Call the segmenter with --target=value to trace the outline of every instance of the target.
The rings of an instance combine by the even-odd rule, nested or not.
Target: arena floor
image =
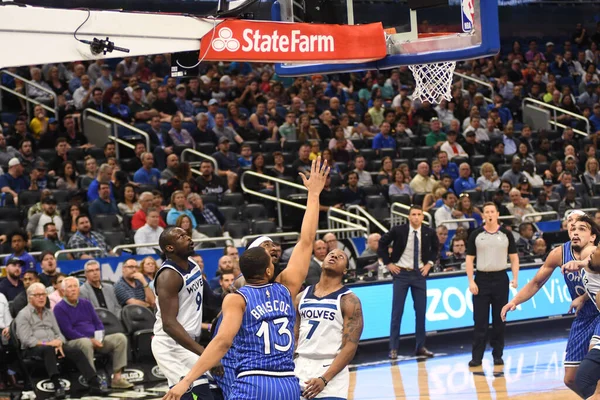
[[[493,366],[490,352],[488,351],[482,367],[470,369],[467,364],[470,359],[471,331],[431,336],[427,339],[427,347],[437,355],[433,358],[425,360],[406,355],[391,363],[387,358],[387,343],[382,342],[361,346],[351,368],[351,383],[349,400],[432,399],[455,400],[498,400],[507,399],[564,400],[579,399],[563,385],[563,355],[572,318],[565,318],[507,327],[507,345],[504,358],[505,366]],[[123,400],[127,399],[160,400],[166,389],[166,384],[148,387],[137,386],[131,391],[113,393],[108,399]],[[400,354],[410,354],[410,347],[414,345],[412,337],[401,341]],[[95,400],[101,397],[81,397],[85,400]]]

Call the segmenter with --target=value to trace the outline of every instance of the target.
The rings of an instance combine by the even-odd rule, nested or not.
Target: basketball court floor
[[[483,367],[469,368],[471,335],[470,331],[428,337],[426,346],[437,355],[431,359],[420,359],[410,356],[399,356],[398,361],[387,360],[387,343],[383,342],[361,346],[351,367],[350,400],[432,399],[453,400],[500,400],[505,399],[526,400],[574,400],[579,398],[564,387],[563,378],[564,374],[563,359],[571,318],[565,318],[507,327],[507,345],[504,356],[505,366],[493,366],[490,351],[486,352]],[[128,399],[160,400],[166,391],[166,383],[149,386],[137,386],[131,391],[112,393],[107,399],[123,400]],[[401,340],[400,354],[409,354],[414,341],[411,337]],[[97,400],[101,397],[80,397],[86,400]],[[5,397],[0,393],[0,400]]]

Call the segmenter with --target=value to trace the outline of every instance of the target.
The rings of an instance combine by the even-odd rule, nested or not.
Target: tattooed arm
[[[363,317],[361,304],[359,299],[355,294],[351,293],[341,297],[341,305],[344,322],[341,350],[340,351],[322,377],[328,382],[332,379],[350,363],[355,355],[363,328]],[[306,382],[307,385],[303,395],[306,399],[312,399],[324,389],[325,383],[319,378],[313,378]]]

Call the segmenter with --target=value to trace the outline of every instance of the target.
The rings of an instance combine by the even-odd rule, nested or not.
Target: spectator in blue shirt
[[[380,126],[380,132],[373,139],[372,147],[379,155],[379,150],[383,148],[391,148],[396,149],[396,142],[394,138],[390,136],[391,127],[388,122],[383,122]]]
[[[187,93],[185,84],[178,84],[176,87],[176,97],[174,101],[177,106],[179,111],[184,115],[184,121],[192,121],[194,113],[194,107],[192,102],[186,99],[186,95]]]
[[[600,104],[595,104],[593,108],[593,114],[589,119],[593,127],[593,130],[596,131],[600,130]]]
[[[145,185],[151,185],[158,189],[160,181],[161,173],[158,169],[154,168],[154,157],[152,153],[148,152],[144,152],[140,157],[142,162],[142,167],[136,171],[133,178],[134,182]]]
[[[23,176],[24,169],[18,158],[14,157],[8,161],[8,172],[0,176],[0,190],[4,196],[11,196],[15,205],[18,205],[18,195],[19,193],[28,189],[30,185],[26,177]]]
[[[193,214],[190,210],[186,209],[186,200],[184,192],[180,190],[178,190],[172,193],[171,200],[171,208],[167,215],[167,224],[172,226],[176,225],[177,220],[179,216],[183,215],[187,215],[190,219],[192,223],[192,228],[195,229],[197,225],[197,222]]]
[[[33,256],[30,255],[25,249],[27,241],[27,236],[24,232],[18,231],[14,231],[10,237],[11,249],[12,253],[5,257],[3,265],[7,265],[8,261],[15,258],[21,260],[24,264],[21,270],[21,277],[26,272],[30,270],[35,270],[37,263]]]
[[[115,200],[114,192],[114,188],[111,181],[112,175],[112,167],[108,164],[104,163],[106,164],[102,164],[98,170],[97,178],[93,180],[90,184],[88,188],[87,194],[87,198],[89,203],[93,202],[94,200],[98,198],[99,182],[110,182],[110,199]]]
[[[440,163],[441,167],[440,175],[446,175],[451,176],[452,180],[456,180],[459,176],[459,171],[458,166],[454,163],[449,161],[448,154],[444,151],[440,151],[437,153],[437,157]]]
[[[247,144],[243,144],[240,149],[240,157],[238,157],[238,162],[241,168],[242,167],[251,167],[253,158],[252,155],[252,151],[251,146]]]
[[[122,104],[122,98],[120,93],[116,92],[112,95],[111,102],[108,108],[109,114],[115,118],[120,119],[127,123],[131,122],[132,117],[131,116],[130,108],[126,105]]]
[[[90,216],[93,220],[95,216],[100,214],[115,215],[119,214],[117,205],[114,199],[110,199],[110,186],[108,182],[101,182],[98,186],[98,198],[91,203],[88,211]]]
[[[228,138],[223,136],[219,140],[218,147],[219,151],[212,154],[212,157],[216,159],[219,171],[219,175],[223,176],[227,176],[229,172],[238,173],[240,165],[239,164],[238,157],[234,153],[229,151],[230,147],[230,142]]]
[[[476,183],[473,177],[471,177],[471,171],[470,167],[468,163],[462,163],[459,167],[459,178],[455,180],[454,185],[454,190],[456,195],[460,195],[463,191],[476,189],[477,187]]]

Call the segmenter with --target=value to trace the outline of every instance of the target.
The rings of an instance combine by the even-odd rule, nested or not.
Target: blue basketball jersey
[[[289,290],[283,285],[279,283],[274,283],[259,286],[247,285],[236,291],[245,298],[246,308],[240,329],[233,342],[237,357],[236,373],[238,378],[250,375],[263,375],[282,376],[293,375],[294,367],[293,361],[295,312],[292,299]]]
[[[582,271],[566,272],[564,278],[572,300],[586,293],[586,290],[582,278]],[[584,318],[595,317],[598,315],[598,311],[592,301],[586,301],[583,307],[578,313],[576,318]],[[570,261],[577,260],[574,256],[571,242],[569,241],[562,245],[562,265],[563,265]]]

